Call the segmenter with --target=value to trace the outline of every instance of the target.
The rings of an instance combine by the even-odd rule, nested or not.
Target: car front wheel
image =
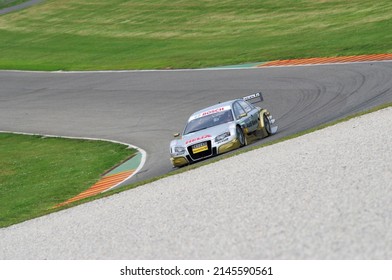
[[[242,130],[238,125],[236,129],[237,138],[240,143],[240,145],[241,147],[246,145],[246,141],[245,136]]]

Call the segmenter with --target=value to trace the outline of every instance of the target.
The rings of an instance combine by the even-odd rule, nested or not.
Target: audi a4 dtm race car
[[[178,133],[174,134],[177,139],[172,140],[170,144],[170,149],[171,161],[174,167],[181,167],[203,159],[230,151],[246,145],[251,141],[255,139],[261,139],[277,132],[278,127],[274,125],[275,121],[268,110],[257,107],[252,104],[263,101],[262,95],[260,92],[242,98],[228,101],[211,106],[196,112],[190,116],[184,129],[182,134]]]

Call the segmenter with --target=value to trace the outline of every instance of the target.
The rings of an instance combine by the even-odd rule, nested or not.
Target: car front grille
[[[211,156],[213,153],[211,146],[211,141],[204,141],[206,142],[201,142],[187,147],[188,151],[189,154],[192,160],[198,160],[207,157]],[[197,149],[200,149],[201,146],[202,151],[197,152]],[[203,147],[207,146],[206,147],[206,148]]]

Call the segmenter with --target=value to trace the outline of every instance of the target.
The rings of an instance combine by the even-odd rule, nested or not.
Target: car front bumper
[[[178,157],[171,157],[170,159],[172,163],[173,166],[176,167],[181,167],[186,165],[190,163],[189,162],[186,157],[182,156]]]
[[[197,160],[191,159],[191,158],[188,153],[185,155],[178,156],[174,156],[170,158],[171,162],[174,167],[181,167],[187,165],[192,162],[194,162],[208,158],[212,157],[216,155],[225,153],[236,149],[240,147],[240,143],[238,139],[234,139],[230,141],[222,144],[217,147],[213,147],[213,151],[211,155]]]

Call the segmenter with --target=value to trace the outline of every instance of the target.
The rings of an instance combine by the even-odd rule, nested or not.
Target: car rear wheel
[[[268,135],[269,135],[273,134],[271,132],[271,124],[269,118],[265,115],[263,115],[264,125],[266,131]]]

